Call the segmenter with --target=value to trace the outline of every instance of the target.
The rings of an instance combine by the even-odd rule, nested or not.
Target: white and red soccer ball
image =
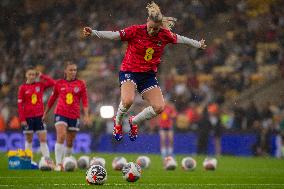
[[[127,164],[127,160],[123,157],[115,157],[112,162],[112,168],[115,170],[122,170],[123,167]]]
[[[126,164],[125,164],[123,168],[122,169],[123,178],[127,181],[130,182],[136,182],[141,176],[142,171],[141,167],[136,163],[130,162]]]
[[[182,169],[188,171],[192,171],[196,168],[197,164],[195,160],[196,159],[194,159],[191,157],[186,157],[182,159],[181,163]]]
[[[203,166],[205,170],[215,170],[217,167],[217,159],[215,158],[205,158],[205,160],[203,162]]]
[[[151,161],[149,157],[147,156],[139,156],[136,161],[136,162],[142,169],[149,168]]]
[[[177,166],[177,163],[175,159],[171,156],[168,156],[164,158],[164,163],[163,161],[164,165],[165,170],[175,170]]]
[[[105,183],[107,179],[107,173],[105,168],[100,165],[91,165],[89,169],[87,170],[86,175],[86,180],[88,184],[93,185],[91,184],[97,185],[101,185]]]
[[[75,158],[76,157],[70,156],[66,157],[63,159],[63,170],[69,172],[70,172],[74,171],[77,167],[77,162]]]
[[[105,159],[100,157],[93,157],[90,161],[90,166],[95,165],[102,165],[100,166],[105,167],[106,163]]]
[[[84,169],[88,168],[90,164],[90,160],[89,156],[81,156],[78,160],[77,162],[78,168],[83,169]]]

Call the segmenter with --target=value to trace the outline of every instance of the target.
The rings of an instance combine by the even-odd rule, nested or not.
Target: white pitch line
[[[264,176],[260,177],[261,176],[248,176],[244,178],[243,177],[245,176],[233,176],[229,178],[238,178],[249,179],[253,179],[258,178],[258,179],[262,178],[263,179],[273,179],[277,178],[279,179],[283,179],[283,177],[281,176],[272,176],[268,177]],[[63,175],[59,175],[55,177],[38,177],[35,179],[44,179],[48,178],[53,179],[71,178],[84,178],[84,174],[83,176],[73,176]],[[0,179],[33,179],[36,177],[28,176],[0,176]],[[219,178],[224,178],[224,176],[201,176],[191,175],[191,178],[207,178],[205,179],[212,178],[210,179]],[[141,177],[146,178],[144,177],[158,178],[162,176],[157,175],[155,176],[153,175],[146,175]],[[175,178],[176,177],[180,177],[182,176],[168,175],[164,175],[163,177]],[[123,176],[117,175],[108,175],[109,178],[115,177],[113,178],[121,177]]]

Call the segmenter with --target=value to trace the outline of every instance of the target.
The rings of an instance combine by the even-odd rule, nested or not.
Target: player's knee
[[[40,137],[39,140],[40,143],[45,143],[46,141],[46,137]]]
[[[128,110],[130,108],[133,103],[134,99],[132,98],[124,98],[126,99],[122,99],[122,103],[123,107],[127,108]]]
[[[164,111],[165,105],[166,104],[158,104],[156,105],[152,105],[153,108],[156,114],[160,114]]]
[[[32,143],[32,138],[31,137],[27,137],[26,140],[28,143]]]

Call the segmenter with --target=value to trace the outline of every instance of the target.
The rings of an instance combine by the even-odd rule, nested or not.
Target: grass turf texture
[[[74,172],[44,172],[37,170],[8,170],[7,165],[8,160],[6,154],[0,152],[0,188],[19,188],[23,189],[46,188],[54,189],[61,188],[67,189],[68,188],[121,188],[138,188],[144,189],[169,188],[174,189],[181,188],[208,189],[217,188],[236,189],[247,188],[245,189],[253,188],[262,189],[275,188],[279,189],[284,187],[284,161],[270,158],[250,158],[230,157],[226,156],[218,158],[218,165],[216,171],[205,171],[202,166],[203,156],[194,156],[197,162],[197,167],[195,171],[190,172],[182,170],[180,166],[181,160],[186,155],[178,155],[176,158],[179,165],[177,169],[173,171],[165,171],[162,166],[161,156],[157,155],[148,155],[151,159],[151,164],[149,169],[143,170],[141,179],[134,183],[129,183],[123,180],[121,171],[114,171],[111,166],[112,159],[116,156],[124,156],[129,161],[135,161],[139,154],[91,154],[90,157],[99,156],[106,159],[106,167],[108,178],[105,184],[101,186],[87,185],[85,179],[85,170],[77,170]],[[34,159],[39,161],[40,157],[37,155]],[[76,155],[77,159],[80,155]]]

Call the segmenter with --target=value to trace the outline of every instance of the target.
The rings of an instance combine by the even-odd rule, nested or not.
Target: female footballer
[[[122,121],[123,117],[131,106],[134,100],[135,94],[136,89],[149,104],[144,110],[135,116],[131,116],[129,119],[130,128],[129,137],[132,141],[136,140],[138,132],[138,125],[145,120],[148,120],[160,114],[164,109],[165,105],[162,93],[156,78],[157,69],[160,62],[163,51],[166,45],[170,43],[175,44],[184,44],[194,46],[192,47],[206,49],[205,40],[197,41],[171,32],[171,28],[173,27],[176,20],[175,18],[163,16],[158,5],[153,2],[147,5],[148,15],[147,23],[142,25],[134,25],[119,31],[101,31],[93,30],[89,27],[84,27],[83,32],[85,36],[95,36],[99,38],[104,38],[114,40],[128,41],[128,46],[119,73],[119,79],[121,87],[121,99],[116,116],[114,119],[114,127],[113,134],[115,139],[119,141],[123,138],[122,127]]]
[[[80,117],[80,102],[82,101],[84,116],[84,120],[85,124],[88,124],[88,98],[86,86],[85,82],[76,78],[77,74],[77,68],[76,64],[70,61],[65,61],[64,72],[65,76],[64,79],[57,80],[54,87],[53,93],[48,102],[43,118],[44,119],[51,108],[58,98],[57,104],[55,110],[55,123],[56,133],[55,156],[56,164],[55,171],[62,171],[62,161],[64,156],[70,156],[72,152],[73,142],[80,125],[79,121]],[[66,148],[63,146],[66,140]]]
[[[30,67],[25,71],[26,82],[19,87],[18,94],[18,109],[19,117],[25,138],[25,149],[29,149],[32,150],[32,144],[33,134],[37,132],[40,143],[40,149],[43,157],[49,157],[50,155],[47,143],[46,134],[46,127],[42,119],[44,112],[43,95],[45,90],[55,85],[55,81],[46,75],[42,74],[32,67]]]

